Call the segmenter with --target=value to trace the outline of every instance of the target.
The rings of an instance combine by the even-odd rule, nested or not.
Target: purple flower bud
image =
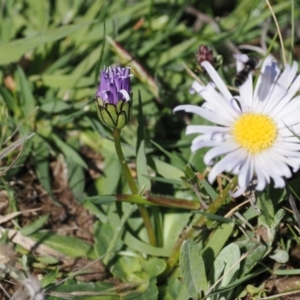
[[[123,68],[117,66],[105,68],[100,72],[100,82],[96,94],[96,104],[99,120],[105,125],[111,128],[115,128],[122,129],[128,122],[130,117],[131,109],[131,93],[130,79],[131,75],[130,72],[130,68]]]
[[[100,74],[100,83],[97,90],[96,97],[102,99],[103,103],[110,103],[115,105],[121,100],[125,101],[129,101],[131,92],[130,79],[131,75],[130,74],[130,67],[124,68],[114,66],[103,69]]]

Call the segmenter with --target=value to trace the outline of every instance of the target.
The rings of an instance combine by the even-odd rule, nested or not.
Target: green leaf
[[[236,244],[232,243],[225,247],[219,254],[213,263],[213,265],[210,269],[208,278],[211,283],[215,283],[222,276],[223,278],[220,284],[221,287],[225,287],[232,282],[238,277],[240,266],[240,249]],[[234,290],[232,289],[222,294],[220,294],[219,299],[223,297],[226,299],[231,299],[231,296]]]
[[[166,150],[158,144],[155,142],[151,140],[151,143],[161,151],[172,160],[173,163],[180,169],[185,169],[186,165],[186,164],[182,159],[181,157],[174,153],[172,153]]]
[[[219,226],[211,236],[205,247],[202,251],[202,256],[207,268],[210,266],[212,261],[214,261],[218,254],[224,246],[227,241],[231,235],[233,231],[234,227],[234,223],[223,223],[223,224]]]
[[[16,100],[12,95],[4,86],[0,86],[0,95],[3,97],[4,101],[10,111],[11,110],[17,116],[21,115],[20,114],[20,110],[22,109],[18,106],[18,104]]]
[[[186,51],[190,49],[197,44],[197,40],[196,38],[192,38],[190,39],[185,41],[181,43],[174,46],[166,51],[160,56],[158,66],[160,67],[171,61],[175,60],[176,59],[182,55],[185,54]]]
[[[36,259],[38,259],[38,261],[42,263],[47,265],[50,264],[58,264],[59,262],[59,260],[51,256],[40,256]]]
[[[37,81],[42,80],[43,84],[46,86],[54,88],[62,88],[71,89],[76,87],[77,88],[82,88],[90,86],[94,83],[94,81],[92,77],[83,77],[78,78],[73,75],[49,74],[45,74],[47,75],[38,75],[30,76],[30,80],[33,81]]]
[[[171,249],[186,226],[191,218],[193,214],[190,212],[184,212],[173,209],[172,210],[168,210],[168,213],[163,215],[163,230],[164,244],[163,242],[164,247],[168,249],[170,248]]]
[[[72,191],[73,194],[76,198],[81,197],[84,191],[86,181],[85,179],[84,168],[73,161],[68,159],[67,158],[68,174],[68,182],[69,186]]]
[[[26,76],[23,70],[19,65],[17,68],[16,75],[18,80],[18,84],[19,84],[18,88],[20,91],[20,104],[24,118],[28,117],[33,114],[35,106],[36,106],[36,101],[32,93],[30,85]],[[1,56],[1,49],[0,51],[0,58]],[[0,50],[1,48],[1,43],[0,45]]]
[[[152,158],[153,161],[155,166],[156,171],[163,177],[170,179],[181,180],[181,178],[185,176],[184,172],[177,168],[165,162],[159,160],[155,158]]]
[[[77,238],[69,236],[63,236],[55,234],[49,231],[45,231],[41,232],[35,233],[29,236],[40,243],[42,243],[60,252],[61,253],[74,258],[83,256],[88,258],[95,259],[95,255],[92,246]]]
[[[51,29],[41,34],[31,37],[20,39],[6,43],[0,44],[0,65],[7,64],[14,62],[20,59],[22,55],[23,55],[34,48],[38,46],[48,42],[52,42],[62,38],[83,27],[89,25],[93,23],[93,21],[89,22],[81,23],[80,24],[68,25],[57,28]]]
[[[203,215],[207,217],[207,219],[214,221],[220,222],[223,223],[232,223],[232,220],[228,218],[225,218],[221,216],[214,214],[208,213],[204,211],[197,211],[194,213]]]
[[[111,241],[112,237],[114,233],[114,228],[109,224],[105,224],[98,222],[96,222],[94,228],[95,246],[94,244],[95,250],[95,251],[98,257],[102,256],[106,254]],[[122,244],[120,241],[117,245],[117,247],[121,246]]]
[[[136,208],[136,206],[131,204],[123,203],[122,206],[122,210],[123,212],[121,218],[117,221],[120,221],[118,223],[114,222],[116,223],[110,222],[115,225],[114,226],[114,232],[110,239],[109,244],[107,250],[107,255],[103,260],[104,264],[107,264],[112,257],[111,251],[112,252],[120,243],[121,239],[121,235],[123,234],[125,227],[125,223],[126,223],[128,219]]]
[[[274,206],[272,201],[269,197],[269,194],[267,190],[266,192],[262,193],[257,193],[257,202],[259,208],[260,208],[262,215],[261,213],[260,219],[263,223],[264,224],[268,226],[269,228],[273,228],[273,222],[275,214],[275,211]]]
[[[40,136],[36,136],[33,142],[34,149],[33,150],[33,159],[35,164],[35,168],[36,174],[39,180],[39,181],[43,187],[52,198],[54,198],[54,196],[52,190],[51,179],[49,169],[49,156],[50,158],[49,148],[47,144]]]
[[[66,143],[60,139],[57,135],[53,133],[51,136],[52,140],[54,141],[56,145],[64,155],[67,158],[74,161],[76,163],[84,168],[87,168],[87,165],[78,153]]]
[[[59,113],[64,111],[65,110],[70,109],[70,104],[69,104],[64,101],[58,100],[56,99],[45,103],[40,106],[40,110],[46,113]]]
[[[113,265],[111,266],[110,271],[114,276],[125,282],[136,282],[140,283],[145,279],[141,278],[142,274],[141,263],[139,258],[137,257],[124,256],[118,255],[120,256],[117,256]],[[147,279],[147,274],[146,277]]]
[[[156,279],[153,279],[148,282],[144,281],[138,288],[137,290],[133,292],[128,295],[124,296],[124,300],[137,300],[135,299],[144,300],[157,300],[158,298],[158,289],[156,281]]]
[[[132,249],[145,254],[156,256],[168,257],[171,253],[171,249],[155,247],[145,243],[139,240],[132,235],[127,231],[125,234],[124,239],[124,243],[129,247]]]
[[[266,245],[248,240],[246,241],[239,241],[235,242],[240,248],[243,253],[248,252],[248,254],[246,258],[241,262],[241,269],[240,276],[244,276],[247,274],[260,262],[267,252],[268,249]]]
[[[20,230],[21,233],[26,236],[30,235],[35,232],[39,230],[47,221],[49,217],[49,214],[45,215],[32,222],[32,223],[24,227]]]
[[[76,198],[81,197],[82,193],[83,194],[86,182],[85,177],[84,169],[83,167],[67,157],[66,159],[68,172],[68,182],[69,186],[72,191],[73,194]],[[70,146],[74,149],[78,151],[79,151],[80,147],[80,145],[77,136],[76,138],[70,137],[67,141]]]
[[[57,268],[56,267],[53,271],[43,276],[41,280],[41,284],[42,288],[45,288],[50,285],[54,283],[56,279],[58,274],[59,269]]]
[[[47,300],[61,300],[64,295],[72,293],[80,293],[81,296],[76,298],[82,300],[119,300],[121,299],[116,287],[114,283],[98,282],[91,282],[87,283],[83,282],[77,282],[74,280],[70,279],[62,284],[51,287],[51,291],[55,294],[47,296]],[[91,293],[97,294],[94,296],[90,296]]]
[[[184,283],[181,279],[182,274],[181,269],[177,267],[167,279],[166,285],[165,289],[161,289],[161,292],[163,292],[163,300],[176,300],[189,299],[190,295]]]
[[[137,171],[137,175],[140,191],[141,189],[145,192],[151,190],[151,182],[149,179],[148,175],[149,175],[147,167],[147,159],[145,153],[145,147],[144,126],[144,118],[142,108],[142,103],[140,97],[140,92],[139,95],[139,102],[138,109],[139,113],[138,116],[138,120],[137,141],[136,151]]]
[[[216,193],[216,192],[213,188],[207,181],[208,180],[202,179],[200,178],[199,180],[202,184],[203,188],[205,189],[207,193],[210,197],[212,199],[216,199],[218,197],[218,193]]]
[[[201,290],[205,292],[208,288],[208,284],[206,276],[205,267],[200,251],[197,246],[195,242],[188,238],[182,245],[180,251],[180,267],[182,274],[183,280],[190,294],[194,299],[198,299],[199,293],[201,294]]]
[[[269,256],[271,258],[277,262],[283,264],[287,263],[289,260],[289,255],[287,251],[280,249],[276,249],[274,254]]]
[[[142,268],[150,277],[151,278],[157,277],[159,275],[165,270],[167,265],[166,264],[165,260],[157,258],[151,258],[147,261],[143,261],[141,264]]]
[[[236,287],[240,287],[243,283],[248,281],[252,278],[256,278],[261,274],[269,271],[270,270],[266,267],[258,269],[254,272],[239,278],[240,279],[237,279],[233,282],[229,284],[225,287],[221,287],[216,289],[210,293],[210,296],[215,296],[219,297],[223,292],[227,292],[231,290]],[[275,274],[275,271],[274,272]]]
[[[119,160],[118,160],[115,152],[108,152],[110,153],[105,153],[105,163],[104,176],[102,176],[95,181],[96,188],[99,195],[102,195],[115,193],[120,180],[121,170],[121,166]]]

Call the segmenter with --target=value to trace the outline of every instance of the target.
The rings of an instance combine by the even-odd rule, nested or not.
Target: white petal
[[[206,103],[210,103],[216,114],[220,115],[223,118],[227,120],[225,121],[231,122],[235,121],[233,120],[238,117],[238,113],[233,107],[231,101],[227,101],[224,97],[210,86],[207,86],[207,88],[201,92],[202,97],[208,102]],[[220,107],[221,105],[222,109],[221,111]]]
[[[260,155],[254,157],[254,169],[257,174],[261,173],[263,176],[265,180],[265,182],[270,183],[270,175],[268,173],[268,167],[267,163],[263,158],[262,160],[262,156],[258,156]],[[260,183],[258,182],[257,186],[260,186]]]
[[[231,123],[218,116],[213,112],[209,111],[206,109],[193,105],[179,105],[173,109],[173,112],[177,112],[178,111],[183,110],[187,112],[196,114],[214,123],[226,126],[231,124]]]
[[[197,133],[206,133],[223,132],[227,132],[230,130],[226,127],[214,126],[196,125],[188,125],[186,129],[186,133],[187,135]]]
[[[252,73],[250,72],[244,84],[242,84],[239,88],[239,92],[241,97],[242,103],[242,105],[250,108],[253,100],[253,82]],[[238,54],[234,55],[234,56],[236,60],[237,68],[237,72],[239,72],[244,69],[245,65],[245,64],[249,59],[248,55],[242,54],[243,55]]]
[[[287,64],[284,71],[280,77],[277,82],[278,85],[282,85],[285,89],[288,89],[292,82],[295,78],[298,68],[298,64],[295,62],[294,61],[292,67],[291,67]]]
[[[283,118],[287,118],[287,120],[285,121],[288,121],[288,119],[293,117],[293,114],[297,114],[299,120],[299,116],[300,100],[299,102],[300,96],[299,96],[295,98],[282,109],[276,116],[277,119],[281,119],[284,122]],[[288,122],[285,122],[286,123]]]
[[[130,96],[128,92],[124,89],[121,89],[119,92],[122,94],[125,99],[125,101],[129,101],[130,100]]]
[[[221,174],[224,170],[230,171],[230,169],[234,169],[236,166],[241,164],[243,162],[236,159],[236,152],[238,152],[239,151],[235,151],[228,154],[217,163],[211,170],[208,177],[209,182],[212,183],[217,176]]]
[[[252,179],[253,175],[253,161],[250,155],[248,155],[247,159],[246,159],[241,167],[240,174],[239,172],[238,179],[238,183],[240,188],[246,190]]]
[[[255,165],[254,167],[257,179],[257,181],[256,190],[261,191],[264,189],[267,182],[266,178],[259,165],[257,167],[257,164],[255,160],[254,161],[254,165]]]
[[[261,73],[257,81],[254,93],[254,106],[257,102],[262,101],[264,101],[267,97],[270,92],[271,87],[275,82],[277,78],[280,73],[280,69],[279,69],[277,64],[271,56],[268,56],[264,61],[261,69]]]
[[[289,105],[290,100],[291,102],[292,94],[288,92],[287,92],[285,96],[282,98],[278,97],[274,98],[274,101],[269,101],[270,103],[275,102],[263,111],[272,117],[277,117],[278,112],[279,112],[284,108]]]
[[[236,192],[232,193],[231,191],[229,194],[232,198],[235,198],[240,197],[244,192],[245,194],[246,188],[243,188],[239,187]]]
[[[194,81],[192,84],[192,86],[190,90],[190,93],[193,94],[195,92],[199,93],[198,94],[203,90],[205,89],[205,86],[201,85],[198,81]]]
[[[203,141],[201,142],[192,143],[191,147],[191,151],[194,152],[195,152],[200,149],[206,147],[214,147],[220,143],[216,141]]]
[[[204,159],[204,163],[208,165],[210,165],[212,160],[217,157],[224,154],[237,150],[239,147],[237,144],[229,143],[224,144],[224,142],[221,146],[213,147],[215,148],[211,149],[205,154]]]
[[[219,90],[228,101],[233,98],[233,97],[227,88],[223,81],[219,75],[209,62],[205,61],[200,65],[202,65],[210,76],[214,83],[215,83]]]
[[[247,78],[244,84],[243,84],[239,87],[239,91],[241,96],[241,98],[243,101],[243,106],[247,107],[251,107],[252,106],[253,98],[253,82],[252,73],[250,73]]]
[[[274,182],[274,187],[277,188],[284,188],[285,186],[285,182],[283,178],[279,176],[273,175],[271,176]]]

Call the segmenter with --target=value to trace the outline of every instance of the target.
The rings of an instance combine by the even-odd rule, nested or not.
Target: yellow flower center
[[[238,144],[249,152],[253,154],[259,153],[266,149],[270,148],[273,144],[277,136],[277,127],[275,122],[267,115],[251,113],[247,113],[242,115],[233,125],[233,135],[235,139]]]

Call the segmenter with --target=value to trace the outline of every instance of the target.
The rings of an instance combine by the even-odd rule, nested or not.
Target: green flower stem
[[[179,238],[176,242],[173,248],[172,252],[170,256],[167,260],[167,266],[166,270],[162,276],[165,278],[173,269],[177,263],[179,258],[181,245],[187,239],[193,236],[197,229],[195,228],[204,226],[207,220],[207,216],[200,216],[197,220],[192,226],[188,226],[182,233]],[[229,191],[234,189],[237,184],[237,176],[234,177],[221,194],[210,204],[206,210],[207,213],[212,213],[212,214],[216,213],[219,209],[225,202],[228,196]]]
[[[132,176],[129,168],[126,162],[122,149],[121,145],[120,136],[121,130],[116,128],[113,129],[113,134],[115,146],[116,151],[124,174],[129,186],[132,193],[133,194],[139,194],[138,188],[137,187]],[[149,214],[146,208],[142,205],[137,204],[138,208],[141,215],[143,219],[145,227],[147,231],[149,242],[152,246],[156,246],[157,245],[156,240],[154,229],[151,222]]]

